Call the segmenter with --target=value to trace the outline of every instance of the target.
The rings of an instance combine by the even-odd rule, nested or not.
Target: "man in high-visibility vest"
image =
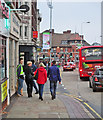
[[[23,68],[22,63],[23,65],[23,60],[24,59],[20,58],[20,63],[17,67],[17,72],[18,82],[18,86],[17,95],[20,96],[22,95],[21,91],[23,87],[24,75]]]

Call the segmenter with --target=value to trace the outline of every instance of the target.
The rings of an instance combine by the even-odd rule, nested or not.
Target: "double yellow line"
[[[92,108],[85,102],[81,99],[75,96],[67,94],[68,93],[64,93],[64,95],[75,98],[76,99],[80,101],[81,102],[82,102],[93,112],[102,120],[103,120],[103,118]]]

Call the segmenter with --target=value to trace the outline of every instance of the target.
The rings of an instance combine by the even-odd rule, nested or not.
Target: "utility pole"
[[[51,61],[52,63],[51,58],[52,46],[52,12],[53,6],[52,5],[52,0],[51,1],[51,2],[47,1],[47,4],[50,9],[50,67],[51,65]]]

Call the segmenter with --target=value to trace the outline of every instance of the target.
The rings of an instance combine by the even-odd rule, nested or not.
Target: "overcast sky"
[[[54,31],[57,33],[62,33],[62,32],[67,30],[71,30],[72,33],[76,32],[80,34],[81,34],[81,23],[82,25],[82,32],[84,36],[84,39],[91,44],[94,42],[98,42],[101,43],[101,9],[101,1],[99,0],[92,0],[88,2],[86,2],[82,0],[84,2],[74,2],[76,1],[72,2],[67,2],[67,0],[64,0],[66,2],[63,2],[63,0],[59,0],[53,0],[53,12],[52,16],[53,16],[52,24],[52,28],[56,30]],[[50,18],[49,9],[47,5],[47,0],[39,0],[38,5],[39,10],[40,8],[40,13],[42,14],[41,31],[42,33],[45,30],[50,28]],[[84,23],[86,22],[90,21],[89,22],[91,23]]]

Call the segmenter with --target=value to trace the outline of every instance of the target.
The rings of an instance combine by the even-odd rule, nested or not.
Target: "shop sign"
[[[38,38],[38,31],[33,31],[33,38]]]
[[[4,102],[7,96],[7,80],[1,84],[1,102]]]
[[[0,18],[10,19],[9,18],[9,8],[5,6],[7,5],[3,2],[2,4],[1,0],[0,1]]]

